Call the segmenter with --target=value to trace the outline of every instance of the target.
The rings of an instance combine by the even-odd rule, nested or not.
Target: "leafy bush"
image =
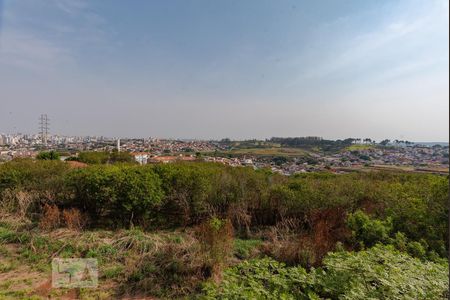
[[[144,224],[148,223],[154,209],[159,206],[162,200],[163,194],[159,177],[149,168],[145,168],[126,166],[95,166],[90,168],[79,169],[72,172],[68,178],[68,184],[73,190],[75,195],[74,204],[88,212],[93,220],[98,220],[103,218],[109,221],[113,220],[118,225],[129,225],[135,222]]]
[[[247,261],[228,269],[224,273],[222,283],[218,284],[210,282],[205,285],[203,299],[311,299],[318,296],[313,292],[313,282],[306,270],[300,267],[287,268],[284,264],[268,258]]]
[[[378,245],[368,250],[354,253],[350,252],[338,252],[329,254],[324,261],[324,267],[315,271],[319,294],[327,297],[347,299],[441,299],[448,290],[448,263],[444,265],[430,262],[424,262],[397,251],[391,246],[384,246]]]
[[[18,159],[7,163],[0,165],[0,193],[6,189],[19,189],[23,191],[35,191],[36,193],[47,194],[42,196],[47,198],[52,197],[56,199],[59,194],[63,192],[65,187],[64,182],[64,177],[69,171],[68,165],[60,161],[42,160],[44,161],[35,161],[28,159]]]
[[[55,151],[49,151],[47,152],[40,152],[36,157],[37,159],[42,160],[59,160],[60,158],[60,154]]]
[[[108,164],[119,163],[136,163],[135,159],[130,153],[126,152],[118,152],[116,149],[111,152],[101,151],[90,151],[80,152],[77,157],[71,158],[71,160],[74,160],[89,164],[105,164],[110,163]]]
[[[324,267],[317,269],[312,269],[309,273],[301,267],[287,267],[283,264],[268,258],[246,261],[225,271],[222,282],[218,284],[211,282],[207,283],[204,288],[204,299],[359,299],[441,299],[448,291],[448,264],[440,264],[429,262],[424,262],[396,251],[393,247],[378,245],[370,249],[356,253],[341,251],[329,254],[324,260]]]
[[[359,210],[354,213],[350,214],[347,219],[347,224],[352,231],[353,236],[358,242],[362,242],[364,245],[369,247],[374,245],[378,242],[383,242],[387,241],[392,230],[392,220],[389,218],[385,221],[375,219],[371,219],[370,217],[360,210]]]
[[[414,257],[421,258],[425,258],[426,253],[426,249],[421,243],[414,241],[407,244],[407,251]]]
[[[91,151],[93,152],[82,152],[78,154],[77,160],[84,163],[91,164],[104,164],[108,162],[109,158],[109,153],[107,152],[95,152]]]
[[[27,233],[19,233],[6,227],[2,226],[0,226],[0,242],[1,244],[6,243],[20,243],[27,242],[30,238],[29,234]]]
[[[258,247],[262,245],[262,241],[258,239],[250,239],[246,240],[238,238],[234,240],[234,255],[241,259],[247,259],[251,257],[253,253],[257,250]]]
[[[213,174],[211,170],[211,166],[207,164],[202,167],[197,165],[179,164],[161,164],[154,167],[155,171],[162,180],[162,185],[165,195],[166,195],[162,209],[166,217],[161,221],[167,224],[180,225],[186,225],[192,223],[192,221],[197,221],[207,214],[207,201],[212,189],[212,184],[211,179]]]
[[[402,233],[401,232],[397,232],[394,236],[394,237],[390,242],[396,249],[402,252],[407,252],[408,248],[408,240],[406,236]]]

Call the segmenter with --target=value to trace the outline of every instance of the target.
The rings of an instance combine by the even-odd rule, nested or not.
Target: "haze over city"
[[[274,136],[321,136],[325,138],[368,137],[378,140],[386,138],[414,141],[448,141],[449,103],[449,26],[448,1],[255,1],[133,1],[133,6],[124,1],[0,1],[0,132],[37,132],[39,114],[46,113],[51,119],[51,130],[54,134],[182,138],[264,138]]]

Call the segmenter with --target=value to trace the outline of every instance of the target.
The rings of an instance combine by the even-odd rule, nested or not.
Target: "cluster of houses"
[[[241,165],[252,166],[255,168],[269,168],[273,171],[286,175],[290,175],[300,173],[330,170],[338,173],[345,169],[349,170],[353,168],[384,166],[391,166],[400,167],[405,166],[418,169],[422,168],[426,168],[430,170],[448,170],[449,166],[449,147],[436,145],[432,147],[417,145],[405,147],[375,147],[359,150],[348,150],[333,154],[317,153],[308,153],[307,158],[303,157],[296,157],[287,159],[281,163],[266,157],[251,156],[232,160],[231,165]]]
[[[144,139],[125,139],[121,140],[102,137],[72,137],[50,136],[45,149],[71,153],[82,151],[110,151],[119,147],[119,151],[129,152],[139,164],[158,163],[168,163],[178,161],[192,161],[197,160],[220,163],[232,166],[248,166],[256,169],[267,168],[284,175],[325,170],[325,169],[338,171],[343,168],[356,168],[364,166],[403,166],[448,169],[449,159],[449,145],[425,145],[411,144],[400,146],[386,145],[388,146],[352,147],[336,153],[331,153],[310,151],[297,157],[285,157],[281,159],[272,156],[254,155],[245,154],[229,157],[225,144],[214,141],[184,140],[156,139],[152,138]],[[7,161],[17,157],[35,157],[43,148],[39,141],[39,135],[0,135],[0,161]]]
[[[81,151],[111,151],[117,148],[117,143],[119,139],[100,136],[84,136],[80,137],[74,136],[69,136],[49,135],[44,146],[41,136],[37,134],[31,135],[16,133],[18,134],[0,134],[0,161],[7,161],[19,157],[35,157],[42,149],[51,150],[55,150],[61,152],[75,153]],[[150,158],[160,156],[166,156],[174,154],[184,154],[214,151],[218,149],[222,149],[219,143],[211,141],[158,139],[153,138],[135,139],[120,139],[120,146],[122,151],[133,153],[137,161],[143,164],[147,162]],[[164,161],[171,160],[166,157]]]
[[[333,166],[339,166],[348,167],[361,164],[368,165],[385,165],[408,166],[448,166],[449,160],[448,158],[449,150],[448,146],[437,146],[431,147],[416,145],[417,146],[403,147],[377,147],[361,150],[347,151],[329,156],[323,157],[323,160]]]
[[[197,158],[193,155],[168,155],[156,156],[148,152],[133,152],[129,153],[135,158],[135,161],[142,165],[144,165],[150,163],[167,163],[179,161],[195,161]]]
[[[147,139],[121,139],[121,148],[126,151],[133,152],[149,152],[157,156],[161,155],[165,155],[173,153],[187,153],[206,152],[210,152],[214,151],[218,149],[218,144],[210,141],[194,140],[182,140],[160,139],[151,138]]]

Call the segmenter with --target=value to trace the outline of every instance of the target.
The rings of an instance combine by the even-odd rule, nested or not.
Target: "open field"
[[[351,151],[368,150],[373,149],[376,147],[373,145],[358,144],[354,144],[350,146],[349,146],[342,150],[347,151]]]
[[[302,149],[296,148],[251,148],[249,149],[239,149],[231,150],[230,153],[235,154],[241,154],[255,155],[266,156],[264,155],[271,156],[302,156],[308,153],[308,151]]]

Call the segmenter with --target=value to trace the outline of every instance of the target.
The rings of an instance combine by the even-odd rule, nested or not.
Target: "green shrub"
[[[160,179],[150,168],[146,168],[126,166],[93,166],[72,172],[68,178],[68,185],[72,187],[75,195],[75,201],[76,205],[82,208],[90,214],[93,220],[105,221],[113,222],[117,225],[127,226],[135,223],[145,225],[150,222],[150,218],[160,204],[163,198],[163,193]]]
[[[246,261],[225,271],[222,282],[218,284],[210,282],[204,285],[204,295],[201,299],[311,299],[318,298],[313,289],[313,284],[305,269],[300,267],[288,268],[283,264],[268,258]]]
[[[4,244],[11,243],[25,243],[29,241],[30,240],[30,236],[28,233],[24,232],[17,232],[11,229],[1,226],[0,227],[0,243],[6,243]]]
[[[74,160],[89,164],[103,164],[124,163],[135,164],[136,162],[134,158],[130,153],[126,152],[118,152],[116,149],[110,152],[102,151],[88,151],[80,152],[76,158],[72,158],[71,160]]]
[[[394,237],[391,241],[390,243],[394,245],[396,249],[402,252],[407,252],[408,248],[408,240],[406,236],[402,233],[401,232],[397,232]]]
[[[91,164],[104,164],[108,162],[109,158],[109,153],[107,152],[95,152],[92,151],[88,152],[80,152],[78,155],[77,160],[84,163]]]
[[[50,196],[56,196],[64,192],[64,176],[69,171],[69,167],[64,162],[48,160],[39,161],[35,161],[28,159],[19,159],[0,165],[0,193],[6,189],[19,189],[25,191],[35,191],[42,194],[45,192],[47,198]]]
[[[342,251],[331,253],[324,259],[322,268],[316,269],[311,269],[309,273],[301,267],[287,267],[283,264],[268,258],[246,261],[225,271],[222,282],[218,284],[211,282],[205,283],[203,299],[367,299],[441,299],[448,291],[448,263],[444,264],[425,262],[396,251],[393,247],[378,245],[370,249],[359,252],[350,252]]]
[[[407,245],[407,250],[410,255],[414,257],[421,258],[425,258],[426,256],[426,249],[421,243],[414,241],[413,242],[409,242]]]
[[[372,219],[366,214],[360,210],[359,210],[354,213],[350,214],[347,219],[347,226],[352,230],[352,234],[356,241],[361,242],[366,246],[370,247],[374,245],[378,242],[383,242],[387,241],[392,230],[392,220],[388,217],[386,221],[376,220],[378,219]]]
[[[113,267],[105,268],[103,271],[102,277],[107,279],[111,279],[118,278],[123,272],[123,266],[111,266]]]
[[[247,259],[251,257],[253,252],[260,246],[264,243],[260,240],[256,239],[247,239],[249,240],[242,239],[238,239],[238,238],[234,240],[234,255],[241,259]]]
[[[430,262],[424,262],[397,251],[391,246],[384,246],[378,245],[368,250],[354,253],[350,252],[338,252],[329,254],[324,261],[324,266],[322,270],[316,270],[317,291],[320,295],[333,298],[348,299],[441,299],[448,290],[448,262],[444,265]]]
[[[46,152],[41,152],[35,157],[39,160],[59,160],[60,158],[60,154],[55,151],[50,151]]]

